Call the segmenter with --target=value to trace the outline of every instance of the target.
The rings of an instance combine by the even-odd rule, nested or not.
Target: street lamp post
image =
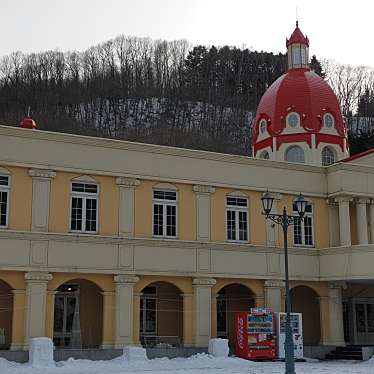
[[[295,202],[299,216],[288,215],[285,206],[282,214],[275,214],[271,213],[273,203],[274,199],[268,191],[261,198],[265,217],[282,226],[284,239],[284,251],[285,273],[286,312],[286,322],[285,331],[286,335],[285,344],[285,374],[295,374],[294,353],[294,347],[290,319],[291,306],[290,299],[289,281],[288,260],[288,244],[287,237],[288,227],[303,220],[307,203],[306,199],[300,194]]]

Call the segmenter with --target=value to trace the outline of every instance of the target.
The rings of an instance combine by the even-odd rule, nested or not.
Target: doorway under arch
[[[142,289],[140,300],[140,332],[139,330],[141,344],[146,347],[163,346],[179,346],[183,344],[183,299],[181,290],[172,283],[164,282],[153,282]]]
[[[56,291],[54,306],[54,335],[53,339],[55,347],[60,349],[99,348],[102,342],[103,312],[103,300],[100,288],[93,282],[83,279],[73,279],[59,286]]]
[[[0,349],[9,349],[11,345],[12,331],[13,306],[13,298],[12,289],[10,285],[4,281],[0,279]]]
[[[255,304],[254,294],[251,289],[241,284],[233,283],[221,288],[217,294],[217,338],[225,338],[229,339],[230,344],[233,344],[235,331],[234,326],[235,312],[249,311]]]
[[[303,329],[303,337],[304,345],[319,345],[321,338],[320,311],[319,295],[311,288],[306,286],[298,286],[291,289],[290,292],[291,307],[291,311],[294,312],[302,313]]]

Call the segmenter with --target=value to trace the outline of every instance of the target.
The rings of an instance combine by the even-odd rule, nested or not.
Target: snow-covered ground
[[[182,358],[170,359],[164,358],[151,360],[144,362],[131,362],[122,357],[117,358],[109,361],[69,360],[62,362],[57,362],[56,367],[50,368],[34,368],[27,364],[20,364],[8,361],[0,358],[0,374],[7,374],[120,374],[146,373],[153,374],[171,373],[192,374],[276,374],[284,373],[284,363],[280,362],[264,362],[264,363],[248,361],[236,358],[229,358],[213,357],[206,354],[200,354],[187,358]],[[364,362],[352,362],[348,361],[342,362],[321,362],[312,360],[304,363],[296,363],[296,373],[301,374],[374,374],[374,359]]]

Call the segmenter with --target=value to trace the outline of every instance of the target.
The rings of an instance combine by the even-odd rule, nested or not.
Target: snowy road
[[[158,359],[137,363],[131,363],[121,358],[107,361],[70,360],[63,362],[59,362],[56,367],[50,368],[33,368],[26,364],[19,364],[0,359],[0,374],[100,374],[133,374],[143,373],[168,374],[172,373],[189,374],[284,374],[284,363],[277,362],[273,363],[256,363],[235,358],[216,358],[206,355],[198,355],[187,359],[180,358],[171,360],[167,359]],[[374,374],[374,359],[366,362],[318,362],[296,363],[296,372],[299,374]]]

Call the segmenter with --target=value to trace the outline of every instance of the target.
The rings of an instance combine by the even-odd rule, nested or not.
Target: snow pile
[[[210,339],[209,341],[209,345],[208,350],[209,354],[215,357],[228,357],[229,353],[228,339],[223,339],[217,338],[215,339]]]
[[[145,348],[130,346],[125,346],[123,349],[123,357],[129,361],[130,363],[137,362],[144,362],[148,361],[148,359],[146,355],[146,350]]]
[[[35,338],[31,338],[29,344],[29,363],[32,367],[37,368],[43,368],[54,367],[55,363],[53,359],[53,351],[54,347],[51,339],[46,337],[39,337]]]

